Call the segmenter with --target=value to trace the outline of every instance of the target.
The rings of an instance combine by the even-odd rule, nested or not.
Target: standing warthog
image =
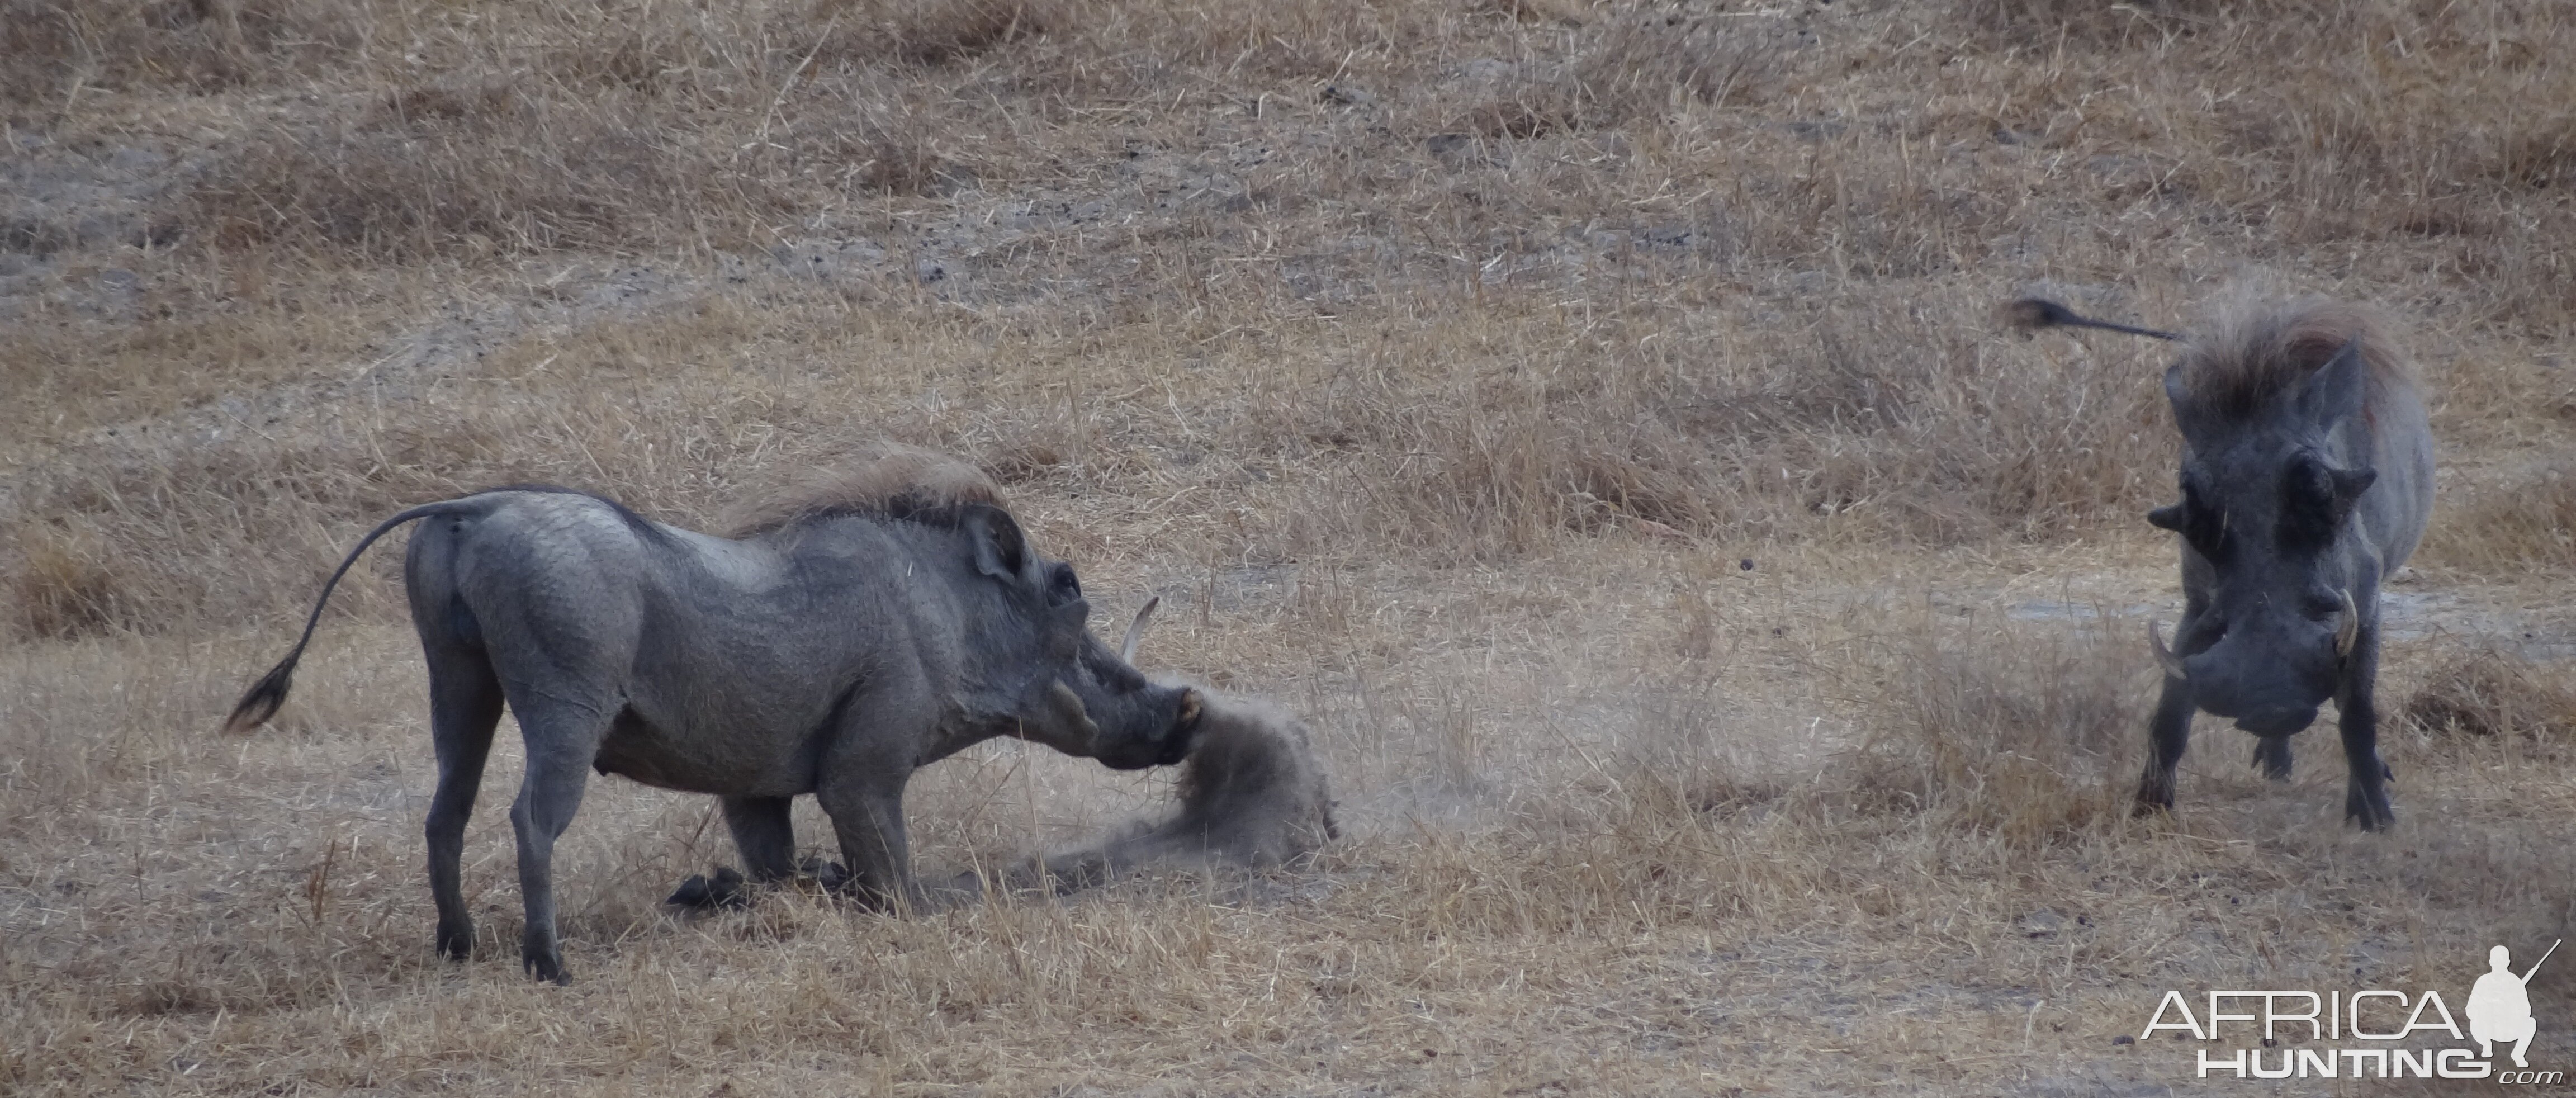
[[[333,586],[377,537],[416,520],[404,569],[410,606],[428,665],[439,782],[425,825],[441,953],[462,959],[473,941],[458,870],[463,834],[503,703],[516,714],[526,744],[526,775],[511,811],[526,917],[522,958],[538,977],[564,982],[550,882],[552,846],[573,818],[590,768],[660,787],[719,795],[739,851],[754,880],[795,873],[790,798],[812,792],[833,822],[853,890],[873,904],[913,897],[901,800],[912,771],[992,736],[1015,735],[1124,770],[1176,763],[1190,751],[1203,701],[1194,690],[1154,685],[1097,640],[1073,569],[1036,553],[978,473],[919,451],[896,451],[836,499],[807,499],[730,540],[654,523],[606,499],[548,486],[497,490],[399,512],[365,536],[331,576],[295,649],[242,697],[226,727],[243,731],[275,713]]]
[[[2371,315],[2347,304],[2312,301],[2286,306],[2240,309],[2204,337],[2193,338],[2163,380],[2185,447],[2180,473],[2181,503],[2152,510],[2149,522],[2180,534],[2186,607],[2172,650],[2150,629],[2150,640],[2166,678],[2151,726],[2152,754],[2136,797],[2142,810],[2169,809],[2195,708],[2229,719],[2260,737],[2254,759],[2272,779],[2287,780],[2292,765],[2288,738],[2312,723],[2323,700],[2335,699],[2349,774],[2346,817],[2373,831],[2394,823],[2384,786],[2389,773],[2377,752],[2373,691],[2380,640],[2379,586],[2416,548],[2431,509],[2434,466],[2428,417],[2411,369]],[[2177,340],[2176,335],[2087,320],[2053,303],[2026,299],[2010,307],[2025,325],[2087,325]]]

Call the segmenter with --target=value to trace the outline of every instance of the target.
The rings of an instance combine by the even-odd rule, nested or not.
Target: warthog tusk
[[[1120,659],[1132,665],[1143,633],[1152,615],[1159,606],[1159,594],[1150,598],[1138,611],[1125,633],[1120,650]]]
[[[2170,650],[2161,636],[2161,623],[2150,620],[2147,629],[2150,641],[2158,663],[2168,677],[2177,680],[2188,680],[2182,659]]]
[[[2336,649],[2339,658],[2348,658],[2357,642],[2360,625],[2360,617],[2354,600],[2347,588],[2339,590],[2342,603],[2341,617],[2336,632]]]

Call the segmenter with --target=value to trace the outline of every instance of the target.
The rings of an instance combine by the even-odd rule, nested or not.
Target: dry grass
[[[1852,764],[1855,793],[1863,804],[1921,816],[1926,827],[1947,835],[1975,835],[2005,849],[2027,850],[2117,831],[2116,820],[2129,811],[2140,754],[2123,750],[2138,741],[2151,669],[2136,659],[2135,644],[2120,645],[2094,631],[2072,638],[2054,630],[2027,637],[2013,632],[1957,633],[1923,628],[1866,681],[1881,705],[1893,710],[1859,746]]]
[[[2499,482],[2465,485],[2467,498],[2450,506],[2443,536],[2427,538],[2427,560],[2490,574],[2509,575],[2533,570],[2562,572],[2576,565],[2576,473],[2561,462],[2547,461],[2513,470]]]
[[[328,1091],[1202,1093],[2118,1090],[2184,1079],[2189,1054],[2120,1044],[2165,988],[2440,986],[2448,997],[2486,945],[2566,934],[2569,842],[2567,453],[2576,21],[2552,5],[2464,2],[1833,5],[916,0],[0,4],[0,776],[0,1088],[14,1093]],[[1105,615],[1165,599],[1144,663],[1283,704],[1307,722],[1331,772],[1345,838],[1309,867],[1247,875],[1170,873],[1097,892],[886,920],[787,893],[711,918],[662,911],[670,884],[732,856],[704,799],[597,782],[558,860],[575,988],[530,987],[515,967],[506,746],[467,842],[480,959],[434,963],[417,833],[430,782],[419,675],[387,552],[344,587],[280,725],[244,742],[207,734],[358,532],[399,506],[503,481],[562,481],[699,527],[875,438],[962,454],[1004,484],[1041,545],[1076,561]],[[2331,734],[2304,736],[2297,782],[2259,781],[2240,735],[2203,721],[2173,818],[2126,815],[2152,682],[2138,620],[2173,611],[2171,546],[2137,519],[2172,492],[2159,349],[2116,337],[1997,331],[1992,304],[2037,289],[2094,313],[2169,327],[2248,272],[2402,316],[2436,402],[2443,500],[2414,577],[2395,585],[2383,702],[2402,828],[2347,834]],[[1001,869],[1167,812],[1173,785],[997,743],[926,770],[910,800],[923,873]],[[2533,985],[2546,1026],[2571,1004],[2555,967]]]
[[[2456,653],[2436,666],[2405,707],[2406,718],[2434,733],[2480,736],[2522,736],[2550,743],[2576,736],[2576,690],[2559,670],[2497,646]]]

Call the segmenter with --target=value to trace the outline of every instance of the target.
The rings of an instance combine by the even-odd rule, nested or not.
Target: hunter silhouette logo
[[[2495,945],[2489,952],[2490,971],[2478,978],[2465,1005],[2471,1036],[2480,1044],[2481,1056],[2493,1059],[2495,1042],[2512,1042],[2511,1056],[2516,1068],[2529,1067],[2524,1055],[2536,1030],[2526,984],[2560,944],[2556,942],[2531,969],[2517,976],[2510,970],[2511,952],[2505,945]]]

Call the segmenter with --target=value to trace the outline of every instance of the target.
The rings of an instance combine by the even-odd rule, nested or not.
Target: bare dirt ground
[[[2505,1],[1584,3],[1579,0],[1038,0],[0,1],[0,1089],[12,1093],[1358,1094],[1745,1093],[2151,1094],[2271,1085],[2193,1078],[2194,1043],[2134,1038],[2166,990],[2436,988],[2456,1009],[2492,943],[2531,957],[2575,923],[2576,471],[2576,16]],[[741,496],[877,437],[954,451],[986,468],[1109,616],[1164,598],[1144,666],[1276,700],[1308,719],[1333,777],[1345,838],[1309,865],[1262,875],[1175,875],[896,919],[785,891],[736,913],[681,915],[658,900],[731,852],[708,800],[599,780],[557,858],[572,988],[523,977],[506,807],[518,768],[506,733],[467,845],[477,958],[436,961],[419,828],[432,784],[422,677],[388,552],[343,589],[277,725],[241,740],[214,734],[237,691],[281,653],[331,562],[391,510],[489,484],[544,480],[603,490],[664,521],[704,526]],[[2290,784],[2259,780],[2246,737],[2204,718],[2172,817],[2129,816],[2153,678],[2142,623],[2177,613],[2172,544],[2138,517],[2170,494],[2175,451],[2152,345],[1999,329],[1994,304],[2039,289],[2095,313],[2173,327],[2246,285],[2370,301],[2402,323],[2436,401],[2441,503],[2424,548],[2391,590],[2382,702],[2400,826],[2376,837],[2346,829],[2332,731],[2305,734]],[[1003,865],[1156,810],[1171,784],[1002,742],[930,768],[910,801],[924,875]],[[2559,959],[2533,981],[2534,1067],[2576,1069],[2576,970]]]

